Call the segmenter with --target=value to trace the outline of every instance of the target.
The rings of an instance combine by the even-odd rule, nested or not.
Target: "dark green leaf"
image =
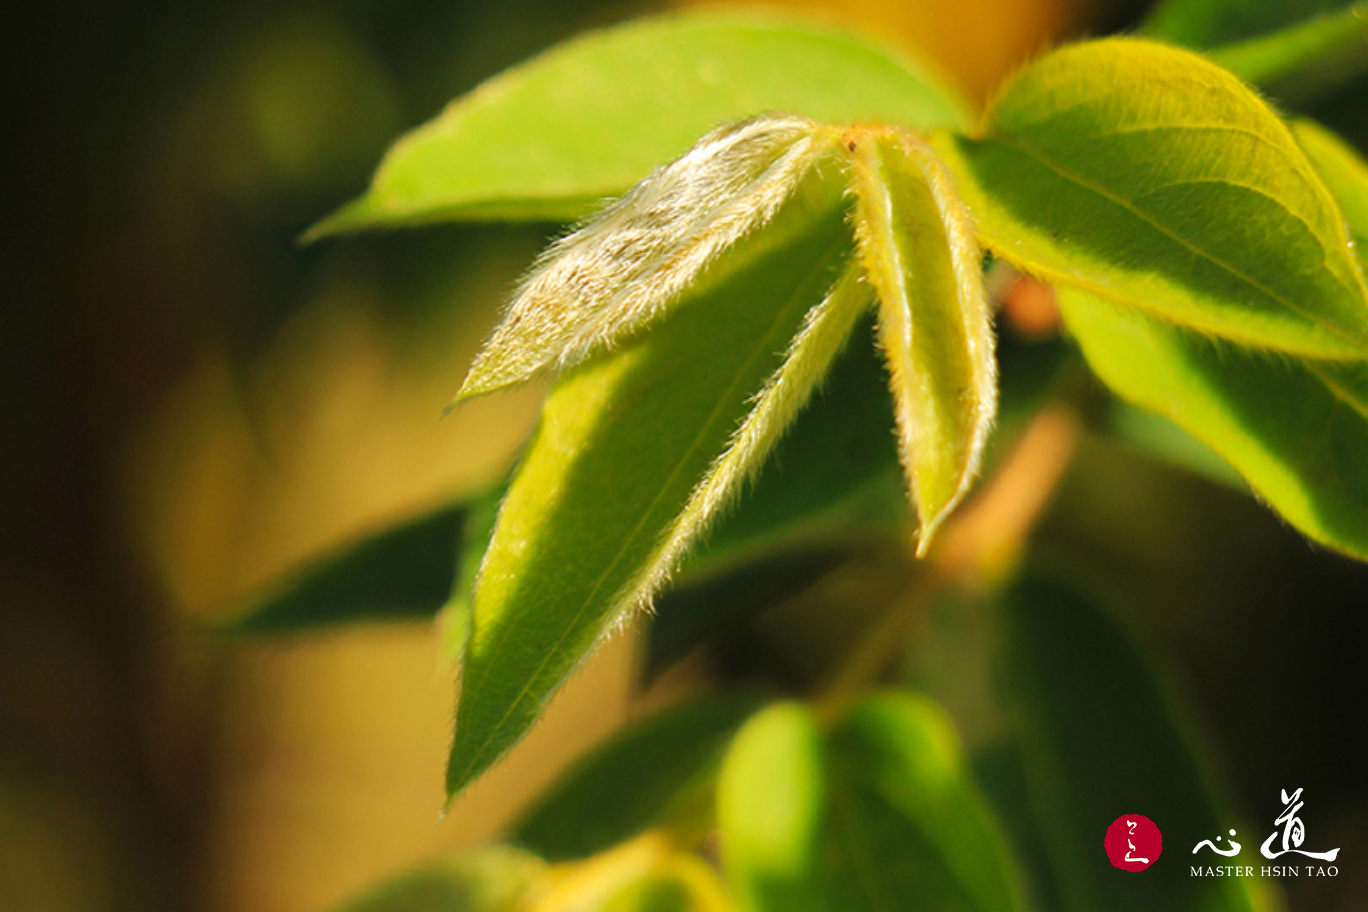
[[[1076,287],[1205,335],[1306,357],[1351,358],[1368,355],[1368,292],[1354,258],[1337,204],[1285,126],[1267,105],[1233,76],[1193,54],[1150,42],[1115,39],[1076,45],[1047,56],[1015,76],[990,111],[985,139],[940,138],[985,243],[998,255],[1058,286]]]
[[[876,122],[906,125],[922,130],[967,125],[966,105],[911,60],[857,37],[799,20],[752,14],[688,13],[643,20],[583,36],[497,77],[453,104],[440,116],[401,139],[385,158],[367,194],[313,228],[313,236],[370,228],[459,219],[573,219],[605,199],[622,193],[718,125],[773,111],[803,115],[825,123]]]
[[[340,912],[513,912],[542,865],[536,858],[518,850],[502,846],[494,846],[426,865],[383,884],[364,896],[341,907]]]
[[[1368,362],[1321,362],[1272,357],[1199,338],[1132,309],[1118,307],[1081,292],[1060,288],[1061,307],[1067,323],[1096,374],[1123,399],[1168,418],[1228,461],[1263,500],[1309,538],[1362,559],[1368,559],[1368,404]]]
[[[738,726],[756,709],[757,701],[746,697],[702,698],[671,707],[630,726],[575,765],[535,802],[513,827],[512,839],[552,861],[587,857],[619,843],[652,826],[690,800],[695,792],[709,786],[724,748]]]
[[[1147,34],[1196,48],[1209,48],[1253,38],[1290,27],[1349,5],[1345,0],[1162,0],[1154,8],[1145,26]]]
[[[1031,577],[1013,588],[1005,598],[1005,692],[1024,753],[1028,793],[1065,910],[1083,912],[1100,909],[1186,912],[1248,912],[1252,907],[1242,878],[1190,877],[1191,846],[1224,832],[1230,825],[1219,813],[1198,760],[1166,694],[1143,655],[1095,604],[1060,584]],[[1115,870],[1102,848],[1103,834],[1116,818],[1127,813],[1151,816],[1163,833],[1163,855],[1140,876]]]
[[[694,498],[695,488],[728,448],[739,423],[755,408],[752,398],[783,363],[783,350],[844,268],[849,241],[841,210],[791,211],[779,218],[798,219],[808,227],[779,249],[740,251],[738,262],[633,344],[564,375],[547,401],[540,426],[507,496],[477,584],[472,636],[467,647],[448,784],[453,794],[480,774],[525,733],[549,699],[605,633],[653,593],[664,535],[677,538],[676,520]]]
[[[802,593],[831,571],[851,558],[855,547],[853,542],[843,546],[833,542],[828,544],[777,548],[770,554],[729,565],[718,573],[682,573],[680,580],[657,597],[651,619],[646,674],[649,679],[716,634],[740,628],[760,614]],[[895,502],[903,499],[900,491],[894,486],[889,495]]]
[[[471,505],[464,501],[384,531],[315,561],[281,586],[223,624],[220,629],[235,634],[266,635],[296,634],[349,623],[430,619],[449,598],[458,569],[458,550]]]
[[[1368,71],[1368,4],[1360,4],[1297,23],[1279,31],[1216,48],[1210,53],[1213,59],[1242,78],[1283,99],[1304,103]]]
[[[1001,833],[968,778],[954,731],[944,713],[928,700],[905,692],[889,692],[865,698],[837,727],[830,738],[831,857],[840,858],[833,909],[874,910],[1006,912],[1022,908],[1014,867]]]

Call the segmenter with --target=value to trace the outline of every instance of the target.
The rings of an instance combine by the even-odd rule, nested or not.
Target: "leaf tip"
[[[359,232],[371,227],[378,209],[371,196],[367,194],[350,201],[307,228],[296,240],[296,244],[301,247],[310,245],[320,240]]]

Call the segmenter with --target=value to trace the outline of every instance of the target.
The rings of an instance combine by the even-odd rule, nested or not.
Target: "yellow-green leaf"
[[[918,554],[925,552],[937,527],[966,493],[976,473],[996,408],[994,338],[982,281],[981,259],[971,225],[942,161],[928,146],[902,131],[851,130],[847,140],[853,163],[853,185],[857,199],[855,224],[862,264],[879,300],[879,337],[891,376],[903,463],[920,522]]]
[[[691,500],[695,487],[730,446],[737,427],[756,408],[753,400],[784,362],[784,349],[844,270],[850,246],[842,205],[815,212],[796,203],[779,216],[808,226],[782,247],[736,249],[737,262],[644,335],[611,355],[595,359],[565,374],[544,405],[541,424],[512,484],[478,578],[448,779],[453,794],[495,762],[533,724],[546,702],[604,635],[649,598],[663,541]],[[738,481],[752,466],[739,465]]]
[[[379,885],[359,898],[343,905],[337,912],[513,912],[521,907],[521,900],[545,867],[541,861],[528,853],[506,846],[491,846],[425,864]]]
[[[719,125],[777,110],[829,123],[882,122],[917,128],[962,127],[969,122],[966,105],[918,63],[863,38],[805,21],[768,14],[705,12],[649,18],[584,35],[491,80],[400,140],[388,153],[366,194],[313,229],[314,236],[373,228],[458,219],[574,219],[604,200],[621,194]]]
[[[1340,359],[1368,356],[1368,292],[1355,262],[1338,206],[1284,124],[1268,106],[1234,76],[1194,54],[1148,41],[1113,39],[1071,46],[1048,56],[1018,74],[991,107],[982,139],[937,137],[949,159],[984,243],[998,255],[1059,285],[1075,287],[1205,335],[1301,356]]]
[[[1320,362],[1270,356],[1194,336],[1136,310],[1119,307],[1083,292],[1061,287],[1060,302],[1064,318],[1096,374],[1123,399],[1167,417],[1226,459],[1265,502],[1310,539],[1368,561],[1368,405],[1368,362]]]
[[[742,907],[750,912],[827,912],[829,907],[822,883],[826,875],[822,849],[827,821],[825,790],[824,750],[817,724],[808,708],[796,703],[783,703],[760,712],[743,726],[726,756],[718,784],[717,811],[723,867]]]

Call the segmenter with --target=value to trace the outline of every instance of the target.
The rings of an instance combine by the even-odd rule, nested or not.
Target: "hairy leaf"
[[[343,548],[308,565],[274,591],[220,625],[218,629],[235,634],[264,635],[300,634],[344,624],[429,619],[450,596],[459,565],[458,547],[471,510],[471,501],[463,501],[398,525]]]
[[[1005,599],[1004,687],[1024,756],[1028,794],[1065,912],[1163,910],[1177,912],[1248,912],[1252,907],[1241,878],[1189,877],[1192,845],[1221,834],[1231,825],[1220,815],[1190,741],[1146,659],[1097,605],[1059,583],[1032,577],[1014,586]],[[1163,829],[1164,855],[1140,877],[1114,870],[1101,848],[1102,834],[1120,814],[1152,815]]]
[[[835,846],[830,855],[841,858],[845,867],[834,907],[844,910],[874,910],[1007,912],[1023,908],[1013,866],[1003,837],[968,777],[952,725],[942,711],[928,700],[906,692],[886,692],[865,698],[835,730],[830,738],[832,823],[828,833]]]
[[[768,15],[693,12],[641,20],[582,36],[487,82],[428,123],[402,138],[387,154],[367,194],[314,228],[313,236],[378,227],[464,219],[574,219],[602,200],[622,193],[717,126],[776,110],[830,123],[881,122],[919,128],[962,127],[970,121],[966,105],[915,62],[860,38],[807,22]]]
[[[512,912],[521,907],[520,901],[544,865],[532,855],[506,846],[492,846],[426,865],[384,883],[357,900],[345,904],[338,912]]]
[[[654,825],[691,797],[691,792],[705,787],[710,774],[715,772],[723,750],[738,726],[757,708],[756,700],[742,696],[697,699],[666,709],[625,729],[571,768],[513,826],[512,839],[550,861],[587,857],[621,842]]]
[[[1226,459],[1264,501],[1309,538],[1362,559],[1368,559],[1368,436],[1368,362],[1321,362],[1270,356],[1202,339],[1135,310],[1120,308],[1075,289],[1058,290],[1065,320],[1096,374],[1123,399],[1167,417]]]
[[[1215,48],[1211,55],[1216,62],[1248,81],[1285,99],[1305,102],[1368,71],[1368,4],[1360,4],[1309,19],[1273,33]]]
[[[940,137],[985,244],[1007,260],[1058,285],[1075,287],[1206,335],[1301,356],[1341,359],[1368,356],[1368,296],[1336,203],[1284,125],[1260,99],[1233,76],[1193,54],[1142,40],[1113,39],[1072,46],[1050,55],[1019,73],[992,107],[984,139]]]
[[[783,351],[844,268],[850,246],[840,207],[820,214],[799,206],[779,217],[800,219],[809,229],[779,249],[738,251],[749,256],[646,334],[615,354],[589,362],[565,375],[545,403],[541,424],[505,500],[477,585],[448,781],[452,794],[476,777],[523,735],[552,695],[604,634],[649,598],[665,567],[660,555],[677,551],[708,517],[694,494],[700,478],[712,478],[702,490],[715,491],[719,471],[729,473],[737,485],[755,466],[730,458],[748,437],[737,425],[766,404],[751,401],[759,391],[786,388],[787,379],[765,384],[785,363]],[[782,409],[765,433],[777,438],[791,409]],[[753,459],[761,458],[771,441],[760,434],[750,446]],[[793,379],[813,384],[820,375],[805,368]],[[690,531],[676,523],[687,509],[695,527]],[[829,340],[810,325],[803,338]],[[849,305],[824,305],[828,315]],[[809,364],[797,353],[788,360]]]
[[[776,704],[753,717],[739,732],[724,761],[718,786],[717,809],[723,867],[741,906],[751,912],[825,912],[829,907],[824,893],[822,847],[826,825],[824,751],[817,725],[810,711],[796,703]]]
[[[855,223],[861,261],[879,300],[879,338],[891,374],[903,463],[920,522],[918,553],[924,555],[938,526],[965,495],[976,473],[996,409],[996,384],[992,326],[982,283],[981,257],[967,215],[939,156],[910,134],[894,131],[851,131],[847,140],[854,163],[853,184],[857,200]]]
[[[803,180],[838,145],[839,133],[803,119],[784,115],[766,115],[712,132],[682,157],[652,175],[586,225],[550,247],[521,286],[500,326],[476,359],[457,398],[464,399],[524,381],[546,366],[570,367],[658,316],[698,280],[705,269],[733,244],[770,222]],[[816,176],[817,191],[834,189],[831,181]]]

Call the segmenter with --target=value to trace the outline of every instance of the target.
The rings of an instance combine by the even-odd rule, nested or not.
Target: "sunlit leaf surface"
[[[994,339],[982,279],[981,258],[969,220],[939,157],[916,138],[898,131],[850,131],[848,142],[854,160],[853,182],[856,198],[856,228],[862,266],[879,299],[879,339],[889,370],[899,429],[901,456],[920,521],[918,552],[924,554],[938,526],[964,496],[976,473],[996,409]]]
[[[605,199],[621,194],[719,125],[774,111],[800,115],[822,123],[881,122],[917,128],[962,127],[970,121],[966,105],[915,62],[864,39],[807,22],[752,14],[692,13],[645,19],[580,37],[495,78],[453,104],[438,117],[401,139],[383,161],[368,193],[315,228],[315,235],[453,219],[574,219]]]
[[[1312,540],[1363,559],[1368,559],[1368,404],[1368,362],[1322,362],[1270,356],[1203,339],[1143,314],[1071,289],[1060,289],[1061,306],[1069,327],[1097,375],[1123,399],[1167,417],[1226,459],[1265,502]]]
[[[753,399],[784,364],[784,350],[844,270],[850,245],[842,207],[821,212],[802,207],[782,214],[808,227],[777,250],[756,250],[630,346],[567,373],[546,402],[541,423],[508,494],[478,580],[448,780],[453,793],[475,778],[526,732],[548,699],[605,634],[649,598],[664,537],[678,533],[677,521],[701,479],[728,450],[738,426],[754,408]]]
[[[986,134],[981,140],[940,137],[983,240],[996,254],[1057,284],[1072,286],[1197,332],[1247,345],[1312,357],[1347,358],[1368,356],[1368,297],[1336,203],[1286,127],[1267,105],[1233,76],[1193,54],[1142,40],[1113,39],[1071,46],[1041,59],[1014,78],[989,112]]]

